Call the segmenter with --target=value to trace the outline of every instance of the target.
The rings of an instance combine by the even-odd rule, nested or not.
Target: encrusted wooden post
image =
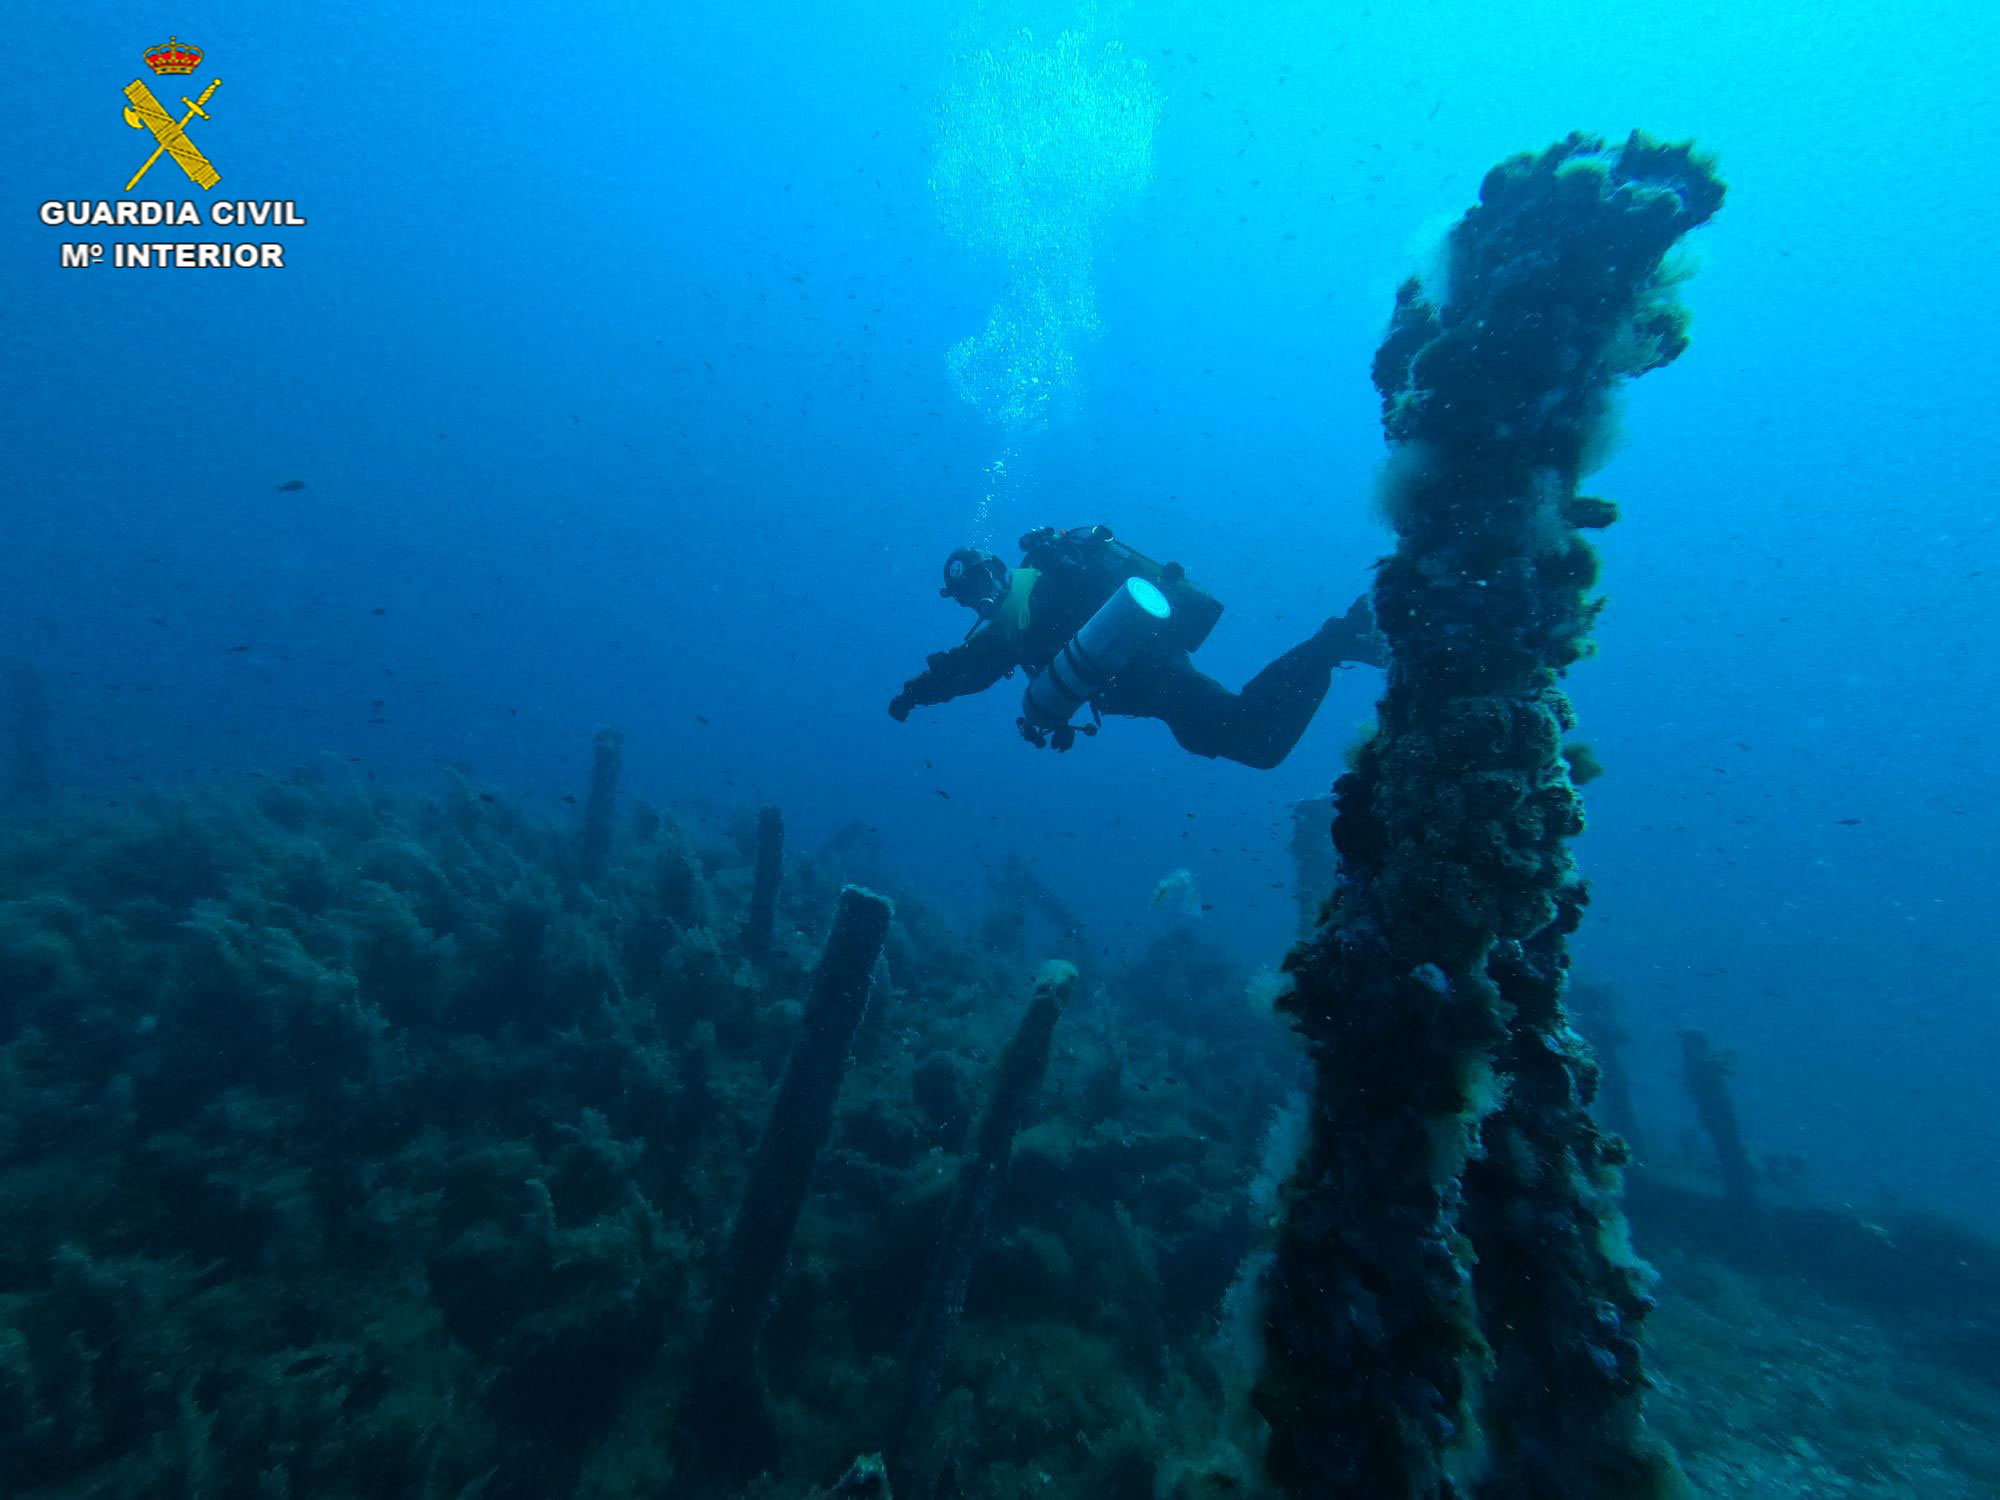
[[[689,1400],[680,1420],[680,1450],[693,1472],[748,1478],[771,1455],[774,1434],[758,1370],[758,1343],[777,1290],[817,1157],[831,1132],[836,1100],[893,910],[889,900],[852,884],[842,889],[831,931],[814,975],[804,1015],[758,1147],[705,1319]]]
[[[1448,241],[1444,284],[1405,283],[1373,369],[1392,452],[1385,491],[1398,545],[1379,566],[1373,608],[1392,655],[1377,731],[1335,786],[1341,882],[1324,926],[1287,961],[1297,983],[1283,1004],[1310,1047],[1316,1072],[1307,1149],[1289,1185],[1276,1259],[1263,1285],[1266,1361],[1253,1400],[1270,1427],[1268,1472],[1291,1495],[1430,1500],[1664,1496],[1681,1483],[1671,1455],[1644,1429],[1638,1326],[1650,1305],[1647,1270],[1628,1254],[1618,1196],[1622,1148],[1590,1120],[1594,1070],[1563,1014],[1567,944],[1588,899],[1569,847],[1583,813],[1561,746],[1573,716],[1558,679],[1588,648],[1598,561],[1582,530],[1610,524],[1615,509],[1578,491],[1620,381],[1671,362],[1687,347],[1686,320],[1662,257],[1720,207],[1724,189],[1703,158],[1635,135],[1616,149],[1582,135],[1495,167]]]
[[[753,961],[762,963],[769,955],[773,937],[778,891],[782,875],[784,838],[782,816],[777,808],[765,807],[759,811],[752,893],[743,938],[745,950]]]

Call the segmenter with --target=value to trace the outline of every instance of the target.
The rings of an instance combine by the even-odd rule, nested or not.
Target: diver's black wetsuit
[[[1127,667],[1098,701],[1103,713],[1161,719],[1184,750],[1206,757],[1230,759],[1256,769],[1272,769],[1282,762],[1301,738],[1330,688],[1333,670],[1344,659],[1334,643],[1317,634],[1277,658],[1248,681],[1240,692],[1232,692],[1199,670],[1185,651],[1158,648]]]
[[[1166,638],[1155,642],[1125,667],[1097,701],[1104,714],[1162,719],[1183,749],[1206,758],[1226,758],[1257,769],[1272,769],[1284,760],[1302,736],[1327,693],[1334,668],[1344,662],[1381,663],[1381,645],[1363,608],[1357,606],[1272,662],[1235,693],[1197,669],[1188,652]],[[1040,671],[1111,594],[1101,581],[1071,582],[1073,576],[1024,568],[1014,570],[1008,596],[958,647],[928,657],[925,672],[907,682],[897,702],[904,706],[933,704],[986,689],[1021,666]]]

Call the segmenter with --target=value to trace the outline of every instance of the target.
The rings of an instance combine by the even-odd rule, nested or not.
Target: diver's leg
[[[1159,647],[1129,664],[1098,701],[1102,712],[1113,715],[1152,718],[1165,723],[1184,750],[1210,758],[1227,754],[1226,728],[1238,697],[1194,667],[1186,652]]]
[[[1355,658],[1351,633],[1323,626],[1245,683],[1243,692],[1233,692],[1197,668],[1185,652],[1152,652],[1129,665],[1097,703],[1106,713],[1161,720],[1189,754],[1239,762],[1256,770],[1271,770],[1292,753],[1334,681],[1334,666]]]
[[[1198,670],[1184,651],[1154,652],[1129,666],[1098,702],[1106,714],[1155,718],[1164,722],[1178,743],[1190,753],[1209,758],[1227,758],[1258,769],[1274,768],[1297,740],[1319,699],[1314,697],[1295,728],[1281,724],[1274,735],[1270,724],[1271,708],[1291,686],[1289,677],[1272,678],[1278,667],[1298,654],[1315,655],[1309,642],[1261,673],[1252,683],[1263,696],[1253,699],[1248,687],[1243,694],[1234,693]],[[1322,676],[1330,680],[1331,655],[1319,648]],[[1317,695],[1323,696],[1328,683],[1320,682]]]
[[[1272,769],[1282,762],[1298,742],[1327,693],[1339,653],[1322,632],[1293,648],[1253,677],[1240,693],[1233,693],[1199,671],[1184,652],[1161,652],[1132,663],[1099,702],[1105,713],[1162,719],[1185,750],[1205,757],[1230,759],[1256,769]]]
[[[1341,616],[1326,621],[1319,630],[1254,676],[1234,698],[1223,735],[1226,747],[1217,752],[1258,769],[1273,769],[1289,755],[1315,716],[1329,690],[1335,666],[1350,662],[1386,666],[1386,643],[1376,629],[1368,597],[1364,594]]]
[[[1343,656],[1323,631],[1282,655],[1246,683],[1235,703],[1233,740],[1238,749],[1224,753],[1258,769],[1272,769],[1285,759],[1303,735],[1329,691],[1334,667]]]

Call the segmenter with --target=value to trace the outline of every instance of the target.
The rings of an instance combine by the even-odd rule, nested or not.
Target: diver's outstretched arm
[[[900,722],[906,719],[912,707],[941,703],[960,696],[983,691],[1011,672],[1015,664],[1007,638],[1000,632],[983,626],[958,647],[929,655],[924,672],[908,680],[889,706],[890,715]]]

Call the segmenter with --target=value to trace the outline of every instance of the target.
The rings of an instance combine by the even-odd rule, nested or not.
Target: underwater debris
[[[1583,134],[1493,168],[1447,242],[1449,296],[1432,301],[1415,279],[1405,283],[1372,369],[1392,454],[1383,493],[1398,545],[1378,566],[1373,604],[1393,657],[1377,730],[1337,782],[1333,839],[1344,879],[1324,925],[1287,960],[1297,985],[1285,1008],[1312,1051],[1316,1075],[1307,1151],[1291,1183],[1268,1291],[1265,1364],[1253,1400],[1270,1427],[1266,1470],[1288,1494],[1400,1497],[1667,1496],[1685,1483],[1640,1414],[1645,1372],[1636,1333],[1650,1304],[1644,1267],[1609,1252],[1624,1232],[1615,1192],[1623,1146],[1595,1128],[1586,1108],[1596,1083],[1586,1051],[1571,1046],[1562,1000],[1568,941],[1589,898],[1567,845],[1582,828],[1582,805],[1559,750],[1575,719],[1557,681],[1584,653],[1595,613],[1596,554],[1576,528],[1610,518],[1577,498],[1621,380],[1667,363],[1686,349],[1686,315],[1660,265],[1669,248],[1718,210],[1725,190],[1705,159],[1635,133],[1616,149]]]
[[[1189,870],[1182,868],[1172,871],[1157,883],[1151,902],[1154,909],[1164,908],[1186,915],[1198,915],[1205,910],[1196,880]]]

